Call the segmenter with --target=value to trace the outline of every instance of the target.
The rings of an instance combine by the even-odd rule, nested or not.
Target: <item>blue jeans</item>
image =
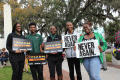
[[[2,56],[1,61],[2,66],[4,61],[5,62],[9,60],[7,58],[3,58]]]
[[[99,57],[97,55],[96,57],[84,58],[83,63],[85,68],[88,73],[90,80],[102,80],[99,75],[100,75],[101,62]]]

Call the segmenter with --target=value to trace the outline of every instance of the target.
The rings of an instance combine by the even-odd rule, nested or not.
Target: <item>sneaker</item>
[[[27,73],[29,73],[28,70]]]
[[[1,66],[1,70],[3,67],[4,66]]]
[[[108,68],[104,68],[103,71],[106,71],[107,69]]]
[[[3,64],[6,66],[6,63]]]

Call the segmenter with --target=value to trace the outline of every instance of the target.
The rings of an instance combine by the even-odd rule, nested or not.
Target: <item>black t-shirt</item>
[[[83,41],[85,41],[94,39],[95,40],[96,39],[95,36],[93,38],[87,39],[83,38],[82,42]]]

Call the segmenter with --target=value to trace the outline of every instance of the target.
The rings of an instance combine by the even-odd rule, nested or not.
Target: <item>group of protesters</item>
[[[37,28],[36,27],[36,23],[30,23],[29,25],[29,29],[31,33],[25,37],[26,36],[22,35],[22,28],[20,23],[15,23],[13,27],[12,33],[9,34],[7,38],[6,47],[9,52],[9,60],[11,64],[13,72],[12,76],[12,80],[22,80],[22,76],[24,65],[25,58],[25,54],[23,53],[26,53],[26,58],[29,59],[29,54],[32,53],[36,54],[37,53],[44,53],[44,45],[43,41],[42,36],[36,33]],[[83,30],[85,33],[84,35],[80,35],[80,37],[78,41],[79,43],[86,40],[92,40],[90,39],[98,40],[98,44],[99,44],[98,48],[100,52],[100,56],[95,56],[84,58],[76,58],[76,46],[69,48],[63,49],[66,51],[66,55],[67,61],[68,63],[70,80],[75,80],[74,73],[74,66],[76,71],[77,76],[77,80],[82,80],[82,75],[80,65],[80,63],[83,63],[86,70],[89,76],[90,80],[102,80],[99,75],[100,73],[101,65],[103,62],[103,56],[102,52],[104,52],[107,48],[107,44],[104,38],[98,33],[92,32],[92,23],[90,22],[85,22],[83,26]],[[50,80],[55,80],[55,68],[58,76],[58,80],[63,80],[62,69],[62,63],[64,59],[62,55],[62,52],[53,52],[55,53],[51,53],[47,54],[47,59],[50,76]],[[22,50],[18,50],[14,51],[12,50],[12,46],[13,38],[27,39],[31,40],[32,44],[32,51]],[[32,74],[33,80],[43,80],[43,65],[30,65],[30,69]],[[46,42],[61,41],[62,44],[63,42],[63,41],[61,37],[57,32],[58,31],[57,26],[53,25],[51,26],[50,27],[50,31],[51,33],[49,37],[48,35]],[[72,22],[67,22],[66,24],[66,28],[65,35],[71,35],[76,34],[74,30],[74,27]],[[100,45],[100,42],[102,39],[103,45]],[[38,72],[38,76],[37,74]]]

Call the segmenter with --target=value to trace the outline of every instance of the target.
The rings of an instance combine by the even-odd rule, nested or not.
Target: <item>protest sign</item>
[[[65,48],[69,48],[74,47],[75,43],[78,41],[79,37],[79,35],[64,35],[66,36],[62,36],[63,44],[62,42],[62,47]]]
[[[79,43],[75,43],[76,47],[76,57],[79,58],[88,57],[95,56],[99,56],[100,54],[99,47],[98,49],[99,43],[98,45],[98,40],[91,40],[87,41],[84,41]]]
[[[26,39],[14,38],[13,37],[12,49],[13,51],[20,50],[32,50],[32,44],[30,40]]]
[[[44,65],[42,64],[47,64],[46,59],[46,54],[40,53],[30,53],[30,55],[29,53],[30,57],[28,61],[28,64],[31,65],[42,65],[40,64]]]
[[[48,42],[44,43],[44,53],[50,53],[59,52],[63,52],[61,41],[56,41],[52,42]]]

